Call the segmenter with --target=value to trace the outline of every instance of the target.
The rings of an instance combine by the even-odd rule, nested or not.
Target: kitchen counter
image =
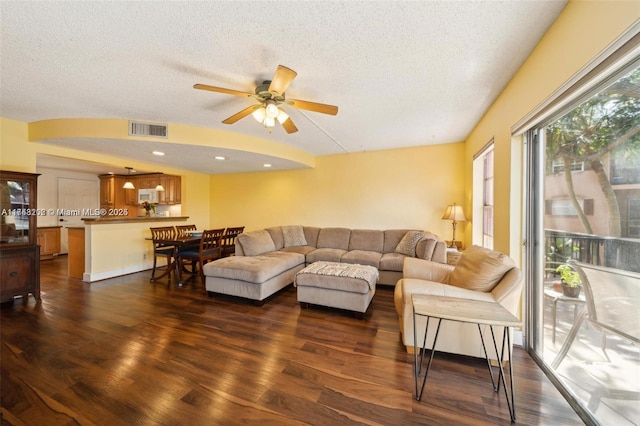
[[[131,217],[119,217],[114,217],[85,218],[81,218],[86,225],[93,225],[108,224],[121,223],[144,222],[157,222],[180,221],[184,221],[190,218],[187,216],[177,216],[173,217],[157,216],[145,217],[147,216]]]
[[[146,270],[153,268],[153,247],[150,240],[151,234],[150,227],[158,227],[173,226],[184,223],[189,219],[188,215],[177,217],[145,217],[123,218],[114,217],[84,218],[84,270],[82,274],[82,281],[91,282]],[[78,257],[83,257],[80,252]]]

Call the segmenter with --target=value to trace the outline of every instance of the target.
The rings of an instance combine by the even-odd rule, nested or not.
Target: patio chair
[[[552,368],[557,369],[560,364],[567,354],[585,318],[597,329],[604,333],[614,334],[635,344],[640,344],[640,315],[638,315],[638,307],[640,303],[640,274],[611,268],[582,263],[573,260],[568,262],[580,276],[586,301],[586,306],[578,315],[564,343],[552,363]]]

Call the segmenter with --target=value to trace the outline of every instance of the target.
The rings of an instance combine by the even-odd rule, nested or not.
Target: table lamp
[[[451,242],[448,248],[457,248],[455,237],[456,226],[458,221],[465,221],[467,220],[464,214],[462,207],[455,204],[448,205],[442,217],[443,220],[452,220],[453,234]]]

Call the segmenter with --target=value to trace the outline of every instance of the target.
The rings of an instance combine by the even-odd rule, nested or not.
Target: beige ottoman
[[[308,308],[310,304],[355,311],[356,317],[361,318],[366,311],[375,293],[375,287],[379,274],[378,270],[373,266],[332,262],[318,261],[299,271],[295,277],[294,284],[297,288],[297,299],[303,308]]]

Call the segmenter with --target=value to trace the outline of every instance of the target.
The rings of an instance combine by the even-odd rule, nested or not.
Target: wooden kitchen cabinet
[[[129,213],[128,217],[134,217],[138,215],[138,189],[155,189],[158,184],[161,184],[165,190],[158,193],[158,204],[163,205],[181,204],[181,176],[177,176],[160,174],[150,174],[146,175],[132,176],[100,175],[100,207],[108,211],[128,209]],[[124,189],[122,185],[128,180],[134,184],[135,189]]]
[[[101,208],[112,208],[115,204],[115,176],[111,175],[99,175],[100,183],[100,204]]]
[[[137,203],[127,204],[127,193],[130,200],[133,195],[137,200],[137,189],[131,190],[127,190],[123,188],[124,183],[129,180],[129,176],[104,175],[100,175],[100,208],[106,210],[108,216],[134,217],[137,216]],[[127,211],[129,214],[122,214]]]
[[[164,187],[165,191],[159,193],[159,204],[181,204],[181,176],[163,175],[160,178],[160,184]]]
[[[45,227],[37,228],[37,243],[40,248],[40,260],[44,260],[51,259],[61,251],[61,229],[60,225],[55,227]]]
[[[37,244],[36,216],[37,206],[37,180],[38,174],[6,171],[0,171],[0,209],[4,212],[0,218],[0,302],[5,302],[13,300],[15,296],[22,296],[23,303],[28,302],[28,295],[32,294],[37,302],[41,302],[40,289],[40,271],[39,267],[40,255],[39,248]]]

